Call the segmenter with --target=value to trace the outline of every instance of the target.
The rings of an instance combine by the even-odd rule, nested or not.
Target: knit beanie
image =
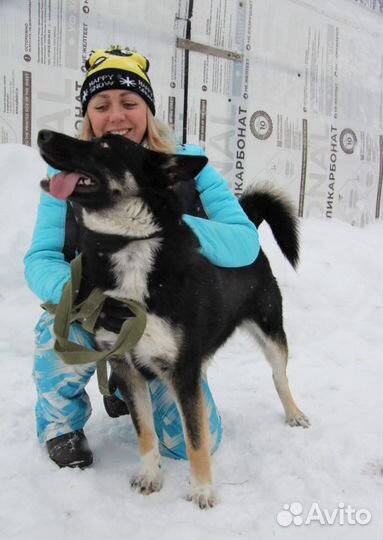
[[[128,48],[122,49],[118,47],[112,47],[108,49],[97,49],[91,52],[85,66],[87,73],[80,92],[80,96],[82,105],[82,114],[85,115],[89,101],[95,95],[100,92],[113,89],[119,89],[128,90],[136,93],[144,99],[152,113],[155,114],[155,102],[150,80],[147,74],[149,67],[149,62],[147,58],[137,52],[129,50]]]

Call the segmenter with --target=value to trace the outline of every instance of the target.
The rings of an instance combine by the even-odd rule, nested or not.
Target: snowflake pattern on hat
[[[128,74],[127,76],[123,77],[119,77],[119,79],[122,85],[126,85],[128,88],[133,87],[134,87],[137,85],[136,81],[130,78]]]

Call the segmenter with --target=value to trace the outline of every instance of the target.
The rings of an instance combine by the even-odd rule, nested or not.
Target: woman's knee
[[[96,369],[96,364],[78,364],[74,365],[66,364],[56,352],[54,348],[55,338],[53,328],[53,317],[48,314],[43,314],[36,328],[36,342],[34,359],[33,376],[37,387],[40,393],[52,392],[56,392],[63,397],[70,398],[78,395],[83,389]],[[70,331],[70,338],[77,343],[91,346],[92,342],[90,335],[78,325],[72,325]]]

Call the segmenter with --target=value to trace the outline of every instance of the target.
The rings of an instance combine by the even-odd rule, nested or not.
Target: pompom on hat
[[[83,116],[85,115],[90,99],[99,92],[115,89],[129,90],[138,94],[144,99],[154,116],[155,114],[155,102],[150,80],[147,74],[149,67],[149,63],[148,59],[139,53],[126,48],[122,49],[118,47],[111,47],[108,49],[97,49],[91,52],[85,66],[87,73],[80,92]]]

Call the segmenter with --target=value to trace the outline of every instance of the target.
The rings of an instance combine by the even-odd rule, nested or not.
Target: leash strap
[[[97,375],[100,392],[104,395],[111,395],[107,373],[107,360],[113,356],[123,355],[128,352],[136,345],[143,335],[146,325],[146,312],[140,304],[131,300],[116,298],[120,302],[125,303],[134,314],[134,318],[127,319],[123,324],[120,332],[115,343],[109,351],[97,351],[93,349],[89,349],[68,339],[70,324],[77,321],[89,332],[93,333],[95,324],[99,316],[107,296],[98,288],[93,289],[88,298],[76,306],[75,301],[80,287],[82,267],[81,254],[71,262],[71,279],[65,284],[59,304],[46,303],[41,306],[55,316],[54,327],[55,341],[54,350],[66,364],[74,365],[78,364],[97,363]]]

